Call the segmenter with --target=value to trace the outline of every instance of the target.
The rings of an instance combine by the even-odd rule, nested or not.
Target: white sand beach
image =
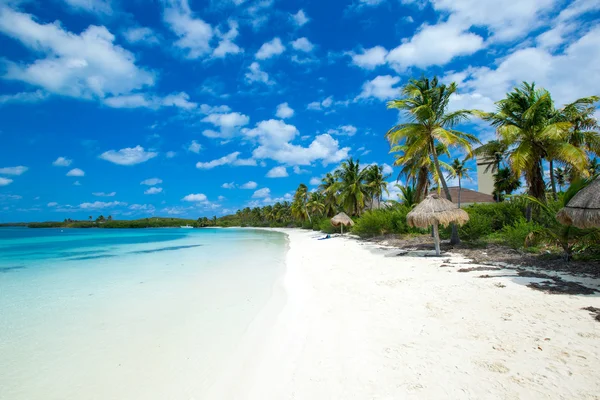
[[[290,249],[287,258],[287,271],[282,283],[287,300],[280,312],[274,302],[262,318],[274,311],[277,315],[273,328],[266,331],[264,321],[251,326],[243,361],[232,367],[229,374],[213,387],[211,398],[260,399],[600,399],[600,324],[583,307],[600,307],[600,292],[593,295],[550,294],[528,288],[526,283],[545,279],[516,277],[511,270],[458,272],[465,260],[458,257],[431,258],[411,257],[386,257],[354,239],[341,238],[319,241],[317,233],[298,230],[284,230],[289,236]],[[594,288],[600,288],[598,280],[571,278]],[[280,288],[275,290],[275,297],[281,300]],[[483,273],[499,277],[480,278]],[[444,259],[450,266],[440,267]]]

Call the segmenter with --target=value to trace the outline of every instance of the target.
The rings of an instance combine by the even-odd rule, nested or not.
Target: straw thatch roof
[[[336,227],[340,225],[350,226],[354,226],[354,222],[346,213],[342,212],[331,218],[331,224]]]
[[[439,225],[446,226],[451,223],[455,223],[462,225],[469,220],[469,216],[464,210],[460,209],[454,204],[448,200],[440,197],[436,194],[430,194],[407,215],[407,221],[410,226],[425,228],[432,225],[437,222]]]
[[[575,226],[579,228],[587,228],[600,227],[600,176],[579,192],[569,201],[567,205],[558,212],[556,218],[563,224]]]

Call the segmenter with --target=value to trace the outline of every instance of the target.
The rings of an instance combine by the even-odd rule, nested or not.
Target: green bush
[[[487,215],[479,215],[475,216],[470,216],[470,220],[466,224],[459,228],[459,235],[461,239],[466,241],[475,242],[491,234],[493,229],[492,228],[492,218]]]
[[[528,222],[521,216],[517,221],[511,225],[504,226],[496,236],[501,242],[510,247],[517,249],[525,247],[525,242],[530,233],[537,229],[538,225],[532,222]],[[535,246],[536,242],[529,242],[528,246]]]
[[[489,222],[491,231],[489,233],[501,230],[504,227],[512,224],[520,219],[524,216],[524,210],[521,204],[514,202],[503,202],[499,203],[474,204],[463,208],[469,215],[471,221],[482,220]]]
[[[341,231],[340,227],[335,227],[331,225],[330,219],[326,218],[328,219],[325,219],[321,220],[319,227],[321,231],[328,234],[338,233],[342,232]]]
[[[363,237],[368,237],[393,233],[397,234],[416,233],[422,231],[409,227],[406,221],[406,216],[411,209],[403,205],[396,205],[389,208],[367,211],[361,217],[357,219],[356,223],[352,230],[353,233]]]

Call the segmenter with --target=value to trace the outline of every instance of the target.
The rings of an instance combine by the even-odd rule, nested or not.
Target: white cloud
[[[162,188],[158,187],[152,187],[143,192],[145,193],[143,194],[150,195],[157,194],[162,192],[163,190]]]
[[[295,14],[290,14],[291,18],[295,25],[299,27],[303,26],[311,20],[308,17],[302,9],[301,9]]]
[[[141,44],[150,45],[150,46],[159,44],[160,41],[152,29],[147,27],[133,27],[124,31],[123,35],[127,41],[131,44]]]
[[[400,77],[393,77],[389,75],[382,76],[378,76],[372,80],[364,83],[362,87],[362,91],[356,99],[364,99],[375,98],[382,101],[391,99],[399,95],[400,91],[400,88],[395,86],[400,82]]]
[[[352,53],[351,55],[353,64],[365,69],[371,70],[377,67],[386,63],[386,56],[388,55],[388,51],[384,48],[380,46],[377,46],[372,48],[363,50],[362,53]]]
[[[321,178],[316,177],[312,177],[309,182],[310,185],[312,186],[316,186],[321,184]]]
[[[231,111],[230,107],[226,105],[215,106],[211,106],[207,104],[202,104],[200,107],[200,112],[204,114],[225,113],[227,113]]]
[[[389,175],[393,173],[394,171],[392,167],[389,164],[385,163],[381,165],[383,166],[383,171],[382,171],[384,175]]]
[[[211,52],[210,42],[214,34],[212,26],[199,18],[195,18],[187,0],[165,0],[166,4],[163,17],[169,28],[180,38],[173,44],[184,51],[188,59],[196,59],[205,56]]]
[[[8,178],[0,177],[0,186],[4,186],[8,185],[13,182],[13,180]]]
[[[391,66],[398,71],[403,71],[407,68],[413,66],[424,68],[434,65],[444,65],[457,56],[466,55],[470,55],[483,48],[484,44],[482,37],[473,33],[464,31],[462,26],[451,22],[434,25],[424,25],[409,41],[402,44],[389,52],[386,59]]]
[[[95,201],[97,202],[89,203],[90,202],[83,203],[79,205],[79,208],[85,210],[92,210],[97,209],[112,208],[124,206],[128,205],[125,203],[117,201],[109,202],[105,202]]]
[[[167,151],[165,154],[166,158],[173,158],[175,157],[177,153],[173,151]]]
[[[229,26],[229,31],[222,33],[219,30],[217,33],[221,39],[217,47],[213,51],[212,55],[216,58],[223,58],[230,54],[238,54],[244,52],[241,48],[233,42],[238,35],[238,22],[231,20],[227,22]]]
[[[93,192],[92,195],[98,197],[114,197],[116,194],[116,192],[104,193],[106,192]]]
[[[145,180],[140,183],[142,185],[154,186],[163,182],[163,180],[159,178],[150,178]]]
[[[257,62],[253,62],[249,67],[249,72],[245,73],[245,78],[248,83],[258,82],[262,83],[273,86],[274,82],[270,80],[267,72],[261,70],[260,66]]]
[[[25,82],[40,87],[49,92],[78,98],[103,98],[108,95],[116,96],[130,93],[135,90],[154,85],[154,74],[136,66],[134,54],[114,44],[115,37],[103,26],[91,25],[79,35],[64,30],[59,23],[39,24],[32,15],[11,10],[7,7],[0,9],[0,31],[17,40],[41,57],[30,63],[15,63],[7,61],[5,66],[6,72],[3,78]]]
[[[158,153],[150,151],[145,151],[144,148],[139,145],[133,148],[125,148],[117,151],[113,150],[106,151],[98,157],[110,162],[120,165],[125,165],[127,166],[134,165],[145,162],[157,156]]]
[[[213,160],[208,162],[199,162],[196,164],[196,168],[201,169],[211,169],[216,167],[225,165],[240,166],[256,166],[256,161],[253,159],[239,159],[240,152],[234,152],[229,154],[218,159]]]
[[[47,207],[54,207],[58,206],[58,203],[56,202],[49,202],[47,205]]]
[[[286,168],[282,166],[278,166],[273,168],[267,172],[266,177],[273,178],[277,178],[288,177],[289,175]]]
[[[250,181],[240,186],[241,189],[256,189],[257,185],[258,186],[256,182],[252,181]]]
[[[77,180],[78,181],[76,181],[72,184],[76,186],[80,186],[83,184],[79,183],[81,182]]]
[[[66,175],[67,176],[75,176],[80,177],[85,175],[85,172],[82,170],[78,168],[73,168],[75,169],[71,169]]]
[[[104,104],[113,108],[141,108],[158,109],[161,107],[174,107],[189,110],[197,108],[197,103],[189,101],[190,97],[187,93],[183,92],[178,93],[174,93],[163,97],[146,94],[135,94],[109,97],[104,100]]]
[[[9,175],[19,176],[26,172],[29,168],[24,166],[16,166],[14,167],[8,167],[0,168],[0,174]]]
[[[357,130],[356,126],[350,125],[343,125],[341,126],[340,126],[336,129],[331,129],[327,131],[327,134],[333,135],[348,136],[353,136],[356,134]]]
[[[53,166],[57,166],[66,167],[71,165],[72,161],[71,159],[68,159],[64,157],[58,157],[52,164]]]
[[[276,115],[278,118],[285,119],[292,117],[294,114],[294,109],[290,108],[287,102],[278,105],[277,108]]]
[[[309,171],[301,168],[298,166],[294,166],[293,168],[293,172],[296,174],[302,174],[309,173]]]
[[[282,43],[280,38],[277,37],[272,40],[263,44],[257,52],[255,56],[257,60],[264,60],[283,53],[285,49]]]
[[[270,189],[268,188],[261,188],[263,189],[256,190],[252,196],[252,198],[265,198],[269,196],[270,196]]]
[[[293,48],[296,50],[306,52],[310,52],[314,49],[314,45],[305,37],[302,37],[297,39],[291,43]]]
[[[308,104],[307,109],[312,110],[322,110],[328,108],[332,106],[334,102],[333,100],[333,96],[329,96],[323,100],[319,102],[320,101],[316,101]]]
[[[259,146],[253,150],[253,157],[257,159],[272,159],[283,164],[292,165],[309,165],[313,162],[319,160],[325,165],[340,161],[348,156],[349,148],[339,148],[339,142],[326,134],[317,136],[307,148],[290,143],[299,133],[296,127],[285,123],[279,120],[268,120],[259,122],[254,129],[248,130],[244,133],[248,138],[257,140]]]
[[[192,202],[206,202],[207,200],[207,196],[203,194],[189,194],[182,199],[183,201]]]
[[[233,182],[229,182],[231,183],[223,183],[221,186],[222,188],[227,189],[234,189],[235,187],[235,183]]]
[[[110,0],[64,0],[67,4],[74,8],[96,14],[103,14],[108,15],[112,14],[112,9]]]
[[[48,98],[49,94],[41,90],[37,90],[32,92],[21,92],[13,94],[8,94],[0,95],[0,104],[17,103],[36,103],[44,100]]]
[[[202,145],[195,140],[192,140],[188,147],[188,151],[198,154],[199,154],[203,147],[202,146]]]
[[[221,201],[225,200],[226,198],[224,196],[220,195],[219,197],[218,195],[218,200]]]
[[[238,133],[240,128],[248,124],[249,120],[249,116],[236,112],[229,113],[223,114],[216,113],[207,115],[206,117],[202,119],[202,122],[209,123],[219,128],[219,133],[212,130],[205,130],[203,133],[204,136],[212,138],[230,138],[234,136]]]

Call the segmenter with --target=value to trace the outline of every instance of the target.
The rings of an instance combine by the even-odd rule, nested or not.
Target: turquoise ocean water
[[[283,272],[287,245],[285,235],[275,232],[228,229],[160,229],[130,230],[1,228],[0,234],[0,399],[183,399],[200,398],[234,354],[246,329],[270,298],[275,283]]]

